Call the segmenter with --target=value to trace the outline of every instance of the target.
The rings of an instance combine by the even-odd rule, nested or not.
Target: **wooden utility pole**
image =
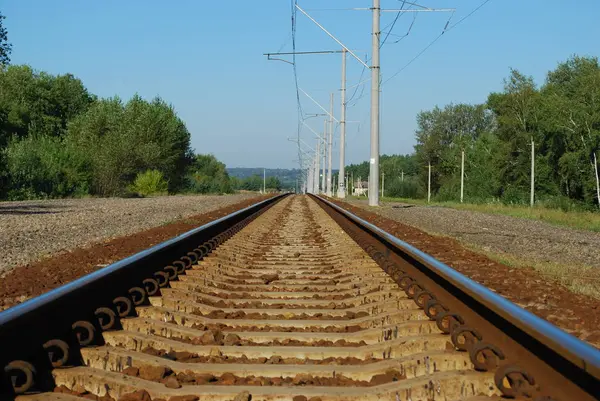
[[[428,166],[428,203],[430,203],[431,195],[431,163],[429,163]]]
[[[597,198],[598,202],[598,206],[600,209],[600,182],[598,170],[598,164],[596,152],[594,152],[594,166],[596,182]]]
[[[535,154],[534,141],[532,136],[531,143],[531,178],[530,199],[530,206],[532,207],[534,206],[534,202],[535,196],[534,198],[535,184]]]
[[[465,152],[463,148],[462,152],[461,169],[461,185],[460,202],[463,203],[464,193],[464,168],[465,156]]]

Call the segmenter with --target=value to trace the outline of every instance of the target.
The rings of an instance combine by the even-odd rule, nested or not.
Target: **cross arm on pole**
[[[288,140],[295,143],[304,145],[305,146],[311,150],[309,151],[315,152],[317,151],[300,138],[299,140],[295,138],[288,138]],[[299,150],[305,154],[310,154],[310,152],[304,150],[300,147],[299,146]]]
[[[301,121],[303,125],[307,127],[312,133],[316,135],[319,139],[324,140],[323,136],[322,136],[314,130],[308,124],[303,121]]]
[[[421,12],[454,12],[457,10],[454,8],[445,8],[433,9],[427,8],[425,9],[382,9],[379,11],[384,12],[408,13]]]
[[[347,51],[358,61],[367,68],[371,68],[369,66],[351,50],[348,48],[339,40],[312,17],[305,11],[299,6],[295,3],[295,7],[300,11],[314,23],[329,36],[334,40]]]
[[[267,56],[267,60],[272,61],[279,61],[284,62],[289,64],[294,65],[294,63],[287,60],[280,58],[274,57],[273,58],[271,54],[263,54]]]
[[[263,53],[264,56],[271,56],[276,55],[274,56],[287,55],[300,55],[321,54],[335,54],[344,52],[341,50],[323,50],[321,51],[312,51],[290,52],[281,52],[267,53]]]
[[[335,121],[339,124],[339,120],[337,119],[328,111],[322,106],[306,92],[303,89],[299,88],[299,90],[311,100],[322,110],[330,117]]]

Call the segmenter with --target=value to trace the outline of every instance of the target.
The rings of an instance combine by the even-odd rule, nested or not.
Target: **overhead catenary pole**
[[[324,124],[323,139],[322,158],[323,168],[322,166],[321,185],[321,190],[322,192],[326,192],[326,172],[327,162],[326,158],[327,154],[327,119],[325,119]]]
[[[266,169],[263,169],[263,193],[266,194]]]
[[[311,161],[311,166],[307,173],[307,193],[314,193],[314,157]]]
[[[346,52],[365,67],[371,69],[371,78],[359,83],[361,85],[369,80],[371,81],[371,122],[370,145],[370,168],[368,180],[369,205],[378,207],[379,199],[379,145],[380,123],[380,90],[381,86],[380,55],[381,31],[380,26],[381,12],[407,13],[434,12],[455,12],[455,8],[443,8],[437,9],[421,6],[415,9],[393,9],[381,10],[381,0],[373,0],[372,7],[368,8],[351,8],[355,10],[372,11],[372,62],[370,66],[331,32],[310,15],[295,2],[294,7],[310,20],[339,45],[341,46],[345,61]],[[339,51],[324,50],[326,51],[281,53],[269,53],[265,54],[270,59],[284,61],[293,65],[290,61],[270,57],[281,55],[318,54],[328,54],[335,53]],[[324,111],[327,111],[300,88],[300,91],[304,93]],[[339,188],[338,192],[346,193]],[[444,29],[445,32],[450,20]],[[341,122],[333,117],[336,122]],[[414,5],[415,3],[408,3]]]
[[[315,177],[314,190],[314,194],[319,194],[319,190],[320,170],[320,157],[321,141],[320,136],[317,140],[315,159],[316,168],[315,169]]]
[[[346,126],[346,72],[347,52],[345,48],[343,48],[342,55],[342,68],[341,89],[340,93],[341,99],[340,124],[340,139],[339,162],[339,175],[343,178],[345,177],[345,148]],[[338,185],[337,198],[345,198],[346,194],[346,186],[344,182],[344,179],[340,180],[338,178]]]
[[[380,4],[380,0],[373,0],[372,15],[372,55],[371,78],[371,121],[370,144],[370,165],[368,197],[368,204],[371,206],[379,206],[379,187],[378,183],[379,179],[379,123],[380,113],[379,109],[380,91],[380,18],[381,11]]]
[[[327,183],[327,187],[326,194],[328,197],[332,197],[332,159],[333,137],[334,126],[333,122],[334,94],[332,92],[330,95],[330,110],[329,114],[330,118],[329,121],[328,138],[327,136],[328,142],[328,154],[327,156],[328,160]]]
[[[384,193],[384,187],[385,189],[384,184],[385,174],[386,173],[382,172],[381,190],[381,197],[383,198],[385,196]]]

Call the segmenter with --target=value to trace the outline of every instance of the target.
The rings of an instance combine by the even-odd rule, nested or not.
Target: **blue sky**
[[[57,74],[70,72],[79,77],[91,92],[103,97],[117,95],[126,100],[136,92],[147,99],[159,95],[174,106],[192,134],[192,146],[200,153],[212,153],[231,167],[295,167],[296,146],[286,138],[296,136],[297,118],[295,88],[291,64],[265,60],[264,52],[290,51],[290,0],[226,1],[186,0],[158,1],[3,0],[0,5],[13,47],[12,62]],[[511,66],[542,82],[547,71],[573,54],[599,56],[600,2],[593,0],[570,2],[551,0],[491,0],[477,12],[447,33],[419,58],[382,87],[381,153],[411,153],[414,143],[415,118],[418,111],[453,102],[483,102],[490,91],[500,90]],[[299,0],[299,4],[363,58],[370,47],[370,15],[369,11],[327,10],[370,6],[370,0]],[[408,36],[394,45],[397,36],[391,36],[382,50],[382,72],[384,81],[414,57],[441,32],[450,15],[446,13],[420,13]],[[322,104],[329,104],[329,93],[335,92],[335,113],[339,115],[340,55],[335,55],[298,56],[297,67],[300,86]],[[369,85],[362,96],[360,87],[355,97],[356,104],[348,110],[348,130],[347,163],[367,160],[369,152]],[[337,45],[304,16],[298,13],[297,51],[339,49]],[[451,23],[455,23],[481,4],[483,0],[420,0],[419,4],[435,7],[456,7]],[[348,86],[358,83],[363,66],[348,58]],[[397,21],[393,34],[404,35],[412,21],[412,15],[405,14]],[[307,97],[300,96],[305,113],[319,113],[318,109]],[[398,8],[402,1],[382,0],[383,8]],[[314,135],[304,128],[301,136],[312,145]],[[315,118],[308,121],[315,130],[322,130],[322,122]],[[387,12],[382,19],[383,28],[396,16]],[[335,150],[334,167],[338,164]]]

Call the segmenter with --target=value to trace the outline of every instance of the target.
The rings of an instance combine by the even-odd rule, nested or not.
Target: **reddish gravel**
[[[573,293],[559,284],[548,280],[536,273],[533,269],[519,268],[512,268],[493,261],[487,257],[467,249],[456,240],[451,238],[433,236],[415,228],[340,201],[328,199],[353,213],[438,259],[463,274],[498,293],[511,301],[597,347],[600,347],[600,302],[593,298]]]
[[[76,249],[69,252],[64,252],[37,262],[16,268],[8,273],[0,282],[0,310],[4,310],[28,299],[46,292],[99,269],[99,265],[104,265],[119,260],[197,227],[258,202],[267,197],[254,197],[217,210],[195,216],[170,224],[153,228],[130,235],[95,244],[89,247]]]

